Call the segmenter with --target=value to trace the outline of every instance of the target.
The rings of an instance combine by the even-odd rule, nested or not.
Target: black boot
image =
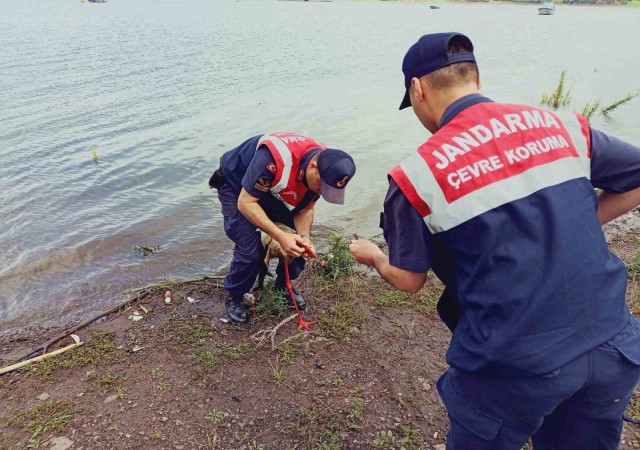
[[[231,322],[236,323],[243,324],[247,322],[248,318],[245,305],[242,297],[236,297],[229,294],[225,300],[225,306],[228,317]]]
[[[278,283],[278,278],[274,283],[274,288],[277,290],[284,291],[284,296],[287,303],[292,307],[294,307],[289,291],[285,286]],[[305,309],[307,305],[305,300],[303,296],[296,289],[292,287],[292,290],[294,294],[298,309],[303,310]]]
[[[298,309],[302,310],[306,309],[307,304],[304,298],[301,293],[299,293],[296,289],[292,287],[292,291],[293,291],[298,308]],[[290,294],[288,290],[286,290],[285,298],[288,303],[293,307],[293,302],[290,297]]]

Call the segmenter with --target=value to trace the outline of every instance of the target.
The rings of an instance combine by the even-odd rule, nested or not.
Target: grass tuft
[[[114,392],[122,398],[126,390],[126,375],[113,371],[106,371],[98,377],[97,375],[90,376],[89,378],[94,378],[97,386],[97,390],[103,395],[109,392]]]
[[[409,300],[409,295],[399,291],[391,291],[384,294],[380,297],[374,298],[374,305],[381,308],[389,307],[394,306],[402,306],[408,304]]]
[[[227,411],[212,409],[214,410],[211,410],[206,414],[204,418],[209,421],[211,421],[214,425],[218,425],[222,424],[224,420],[228,417],[229,417],[229,413]]]
[[[584,116],[588,119],[592,119],[591,118],[595,113],[601,105],[601,104],[600,100],[596,100],[592,101],[590,100],[584,107],[581,113]]]
[[[250,348],[249,344],[245,342],[241,342],[234,347],[230,346],[227,342],[222,342],[217,344],[217,347],[220,348],[223,354],[231,359],[236,360],[244,359],[248,356],[250,352]]]
[[[354,327],[364,322],[366,315],[355,302],[351,301],[337,302],[330,310],[329,314],[322,315],[319,321],[322,325],[322,332],[328,337],[343,341],[348,341]]]
[[[287,432],[291,434],[296,434],[302,438],[308,444],[307,448],[323,450],[339,450],[343,448],[341,444],[341,434],[348,429],[340,418],[327,409],[322,408],[314,403],[312,406],[300,408],[295,415],[295,422],[287,425]]]
[[[284,295],[281,291],[273,289],[273,283],[267,283],[263,289],[259,292],[259,300],[256,306],[256,320],[262,320],[271,317],[282,317],[288,309]]]
[[[556,87],[550,94],[543,93],[542,96],[541,103],[551,107],[555,110],[562,106],[567,106],[570,102],[571,98],[570,94],[572,90],[565,91],[566,85],[565,87],[566,70],[562,70],[560,78]]]
[[[174,317],[165,325],[169,328],[177,335],[177,339],[179,343],[194,346],[199,346],[203,345],[204,339],[212,334],[211,328],[209,323],[203,319],[193,319],[185,320],[175,317]]]
[[[201,374],[206,375],[210,374],[214,372],[220,360],[222,353],[218,351],[211,352],[202,350],[198,350],[190,355],[192,362],[199,367]]]
[[[74,368],[102,363],[113,363],[122,360],[126,354],[121,350],[117,349],[114,340],[114,333],[98,330],[91,332],[90,338],[87,343],[66,353],[49,358],[26,368],[23,370],[29,373],[40,376],[49,376],[57,367],[68,368]]]
[[[629,277],[633,278],[637,276],[640,272],[640,251],[636,251],[638,252],[633,253],[629,259],[629,261],[627,264],[627,268],[629,276]]]
[[[13,417],[9,420],[9,425],[25,429],[32,433],[27,446],[29,448],[39,447],[41,435],[50,431],[63,431],[73,419],[73,414],[68,401],[60,400],[52,400],[40,403],[27,412]]]
[[[285,363],[290,363],[294,361],[303,345],[301,342],[293,341],[288,341],[290,342],[285,342],[278,345],[277,349],[280,355],[280,360]]]
[[[636,91],[628,94],[624,97],[618,100],[607,106],[601,108],[601,114],[604,116],[608,116],[612,112],[621,106],[627,103],[635,98],[640,95],[640,91]]]

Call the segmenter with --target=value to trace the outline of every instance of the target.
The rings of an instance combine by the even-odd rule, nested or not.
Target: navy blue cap
[[[342,150],[328,148],[320,152],[317,162],[321,181],[321,195],[327,202],[338,204],[344,204],[345,188],[348,182],[354,175],[356,171],[356,166],[351,156]]]
[[[406,92],[399,109],[401,110],[411,106],[409,94],[409,90],[412,78],[418,78],[440,69],[456,63],[465,62],[475,62],[475,58],[473,52],[473,46],[469,38],[460,33],[450,32],[446,33],[427,34],[423,36],[413,45],[409,49],[404,58],[402,68],[404,75]],[[458,53],[451,55],[447,55],[447,48],[450,40],[456,36],[461,36],[467,40],[471,48],[471,52]]]

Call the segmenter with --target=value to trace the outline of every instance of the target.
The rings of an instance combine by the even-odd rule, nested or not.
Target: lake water
[[[352,153],[359,169],[348,190],[347,206],[338,207],[319,202],[315,228],[322,236],[338,229],[370,236],[380,233],[376,227],[386,187],[386,172],[428,137],[410,111],[396,111],[404,91],[401,62],[407,48],[423,33],[454,30],[467,33],[475,43],[485,94],[499,101],[538,103],[542,92],[552,90],[564,68],[572,91],[571,109],[580,110],[589,99],[600,98],[606,104],[640,87],[640,9],[557,6],[555,16],[538,16],[536,6],[442,4],[440,10],[430,10],[427,3],[367,2],[303,2],[203,0],[110,0],[105,4],[80,3],[76,0],[2,0],[0,12],[0,334],[12,333],[29,326],[50,326],[91,315],[122,301],[121,292],[163,280],[199,276],[224,268],[231,256],[231,244],[223,233],[217,197],[206,184],[220,154],[250,136],[269,131],[296,131]],[[593,126],[640,145],[640,98],[606,118],[593,118]],[[134,248],[139,245],[160,246],[160,251],[145,258]]]

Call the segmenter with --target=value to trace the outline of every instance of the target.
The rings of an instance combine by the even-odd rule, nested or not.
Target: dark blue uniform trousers
[[[224,220],[224,229],[228,238],[234,242],[233,256],[228,274],[224,280],[224,287],[233,297],[240,297],[251,290],[256,280],[260,263],[265,258],[265,251],[262,245],[259,230],[237,210],[238,193],[233,191],[228,185],[223,185],[218,191],[218,196],[221,203]],[[293,214],[280,202],[270,195],[259,202],[272,221],[282,223],[294,229]],[[305,260],[302,256],[289,262],[289,273],[292,280],[296,279],[303,270],[305,265]],[[278,283],[284,283],[285,278],[283,262],[279,262],[276,273]]]
[[[611,340],[549,374],[517,379],[483,378],[451,368],[438,380],[438,390],[449,414],[450,422],[446,448],[450,450],[520,450],[531,435],[535,450],[614,450],[618,448],[622,426],[623,415],[640,376],[640,325],[633,317],[624,330]]]

